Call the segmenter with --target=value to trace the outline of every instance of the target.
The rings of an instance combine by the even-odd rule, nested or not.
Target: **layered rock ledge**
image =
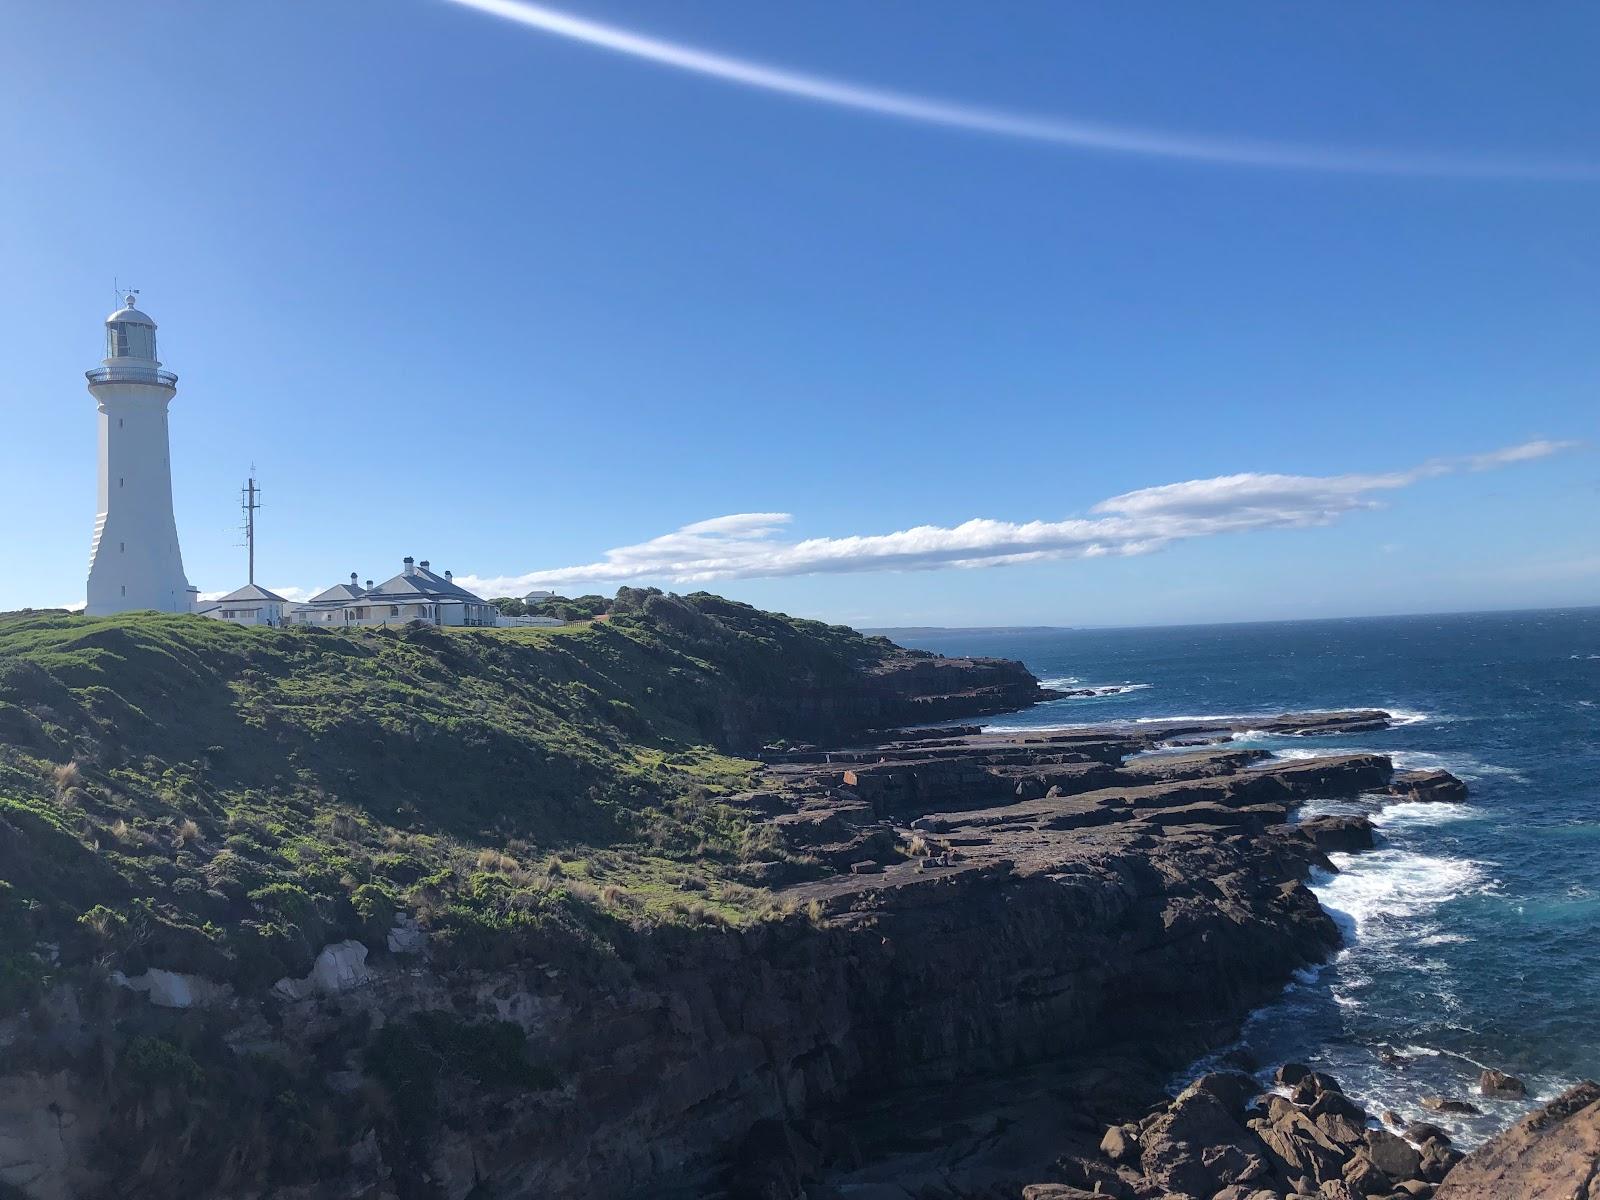
[[[646,929],[610,978],[559,963],[514,961],[497,970],[436,971],[424,937],[398,925],[386,953],[367,958],[347,945],[331,970],[279,988],[270,1022],[244,1001],[218,997],[209,1013],[231,1045],[254,1054],[313,1057],[350,1042],[349,1030],[401,1024],[418,1014],[514,1023],[558,1086],[487,1091],[458,1076],[439,1077],[436,1122],[372,1133],[347,1149],[345,1175],[279,1200],[335,1195],[381,1198],[684,1195],[776,1198],[1018,1195],[1069,1148],[1073,1129],[1097,1141],[1106,1126],[1155,1111],[1168,1073],[1230,1038],[1242,1014],[1277,993],[1292,970],[1330,954],[1340,935],[1304,882],[1329,851],[1372,839],[1362,820],[1291,823],[1293,808],[1310,799],[1416,787],[1448,791],[1447,781],[1398,778],[1384,756],[1348,753],[1288,763],[1230,740],[1245,728],[1311,734],[1378,727],[1386,714],[1366,711],[995,735],[968,729],[919,730],[844,749],[777,751],[752,790],[733,798],[774,849],[751,873],[789,916],[743,928]],[[97,1099],[59,1079],[21,1080],[71,1119],[80,1146],[94,1138]],[[373,1086],[362,1058],[349,1054],[329,1061],[329,1085],[354,1091]],[[952,1118],[922,1131],[917,1166],[905,1163],[905,1138],[947,1105]],[[38,1177],[67,1180],[73,1166],[54,1162]],[[27,1142],[27,1154],[69,1153]]]

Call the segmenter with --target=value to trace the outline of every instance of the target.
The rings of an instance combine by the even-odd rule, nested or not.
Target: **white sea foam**
[[[1089,697],[1079,696],[1069,696],[1064,699],[1096,698],[1149,689],[1152,684],[1137,682],[1126,682],[1111,684],[1086,684],[1076,679],[1065,678],[1041,682],[1041,686],[1056,690],[1091,693]]]
[[[1273,748],[1273,758],[1256,765],[1267,766],[1279,761],[1302,761],[1348,754],[1367,753],[1389,757],[1396,770],[1445,770],[1469,782],[1490,778],[1502,778],[1519,783],[1526,782],[1525,776],[1513,769],[1482,761],[1465,754],[1451,754],[1416,750],[1355,746]],[[1235,737],[1235,742],[1247,740],[1245,734]]]
[[[1398,727],[1415,725],[1431,721],[1437,722],[1451,720],[1448,716],[1420,712],[1391,706],[1379,705],[1378,707],[1389,713],[1392,725]]]
[[[1415,927],[1403,930],[1402,923],[1425,915],[1446,902],[1483,889],[1487,881],[1483,863],[1388,848],[1355,854],[1337,853],[1329,856],[1339,871],[1330,876],[1318,871],[1311,884],[1322,905],[1356,938],[1387,942],[1417,935]]]
[[[1148,716],[1133,719],[1134,724],[1180,723],[1184,724],[1214,722],[1221,724],[1239,721],[1274,717],[1283,714],[1279,713],[1254,712],[1256,713],[1210,714],[1183,714]]]
[[[1275,762],[1302,761],[1364,752],[1354,748],[1337,747],[1339,748],[1286,748],[1273,751],[1271,759],[1263,760],[1260,765],[1270,765]]]
[[[1420,769],[1438,769],[1447,770],[1468,781],[1472,781],[1490,777],[1504,778],[1516,782],[1526,782],[1525,777],[1515,769],[1484,762],[1470,755],[1411,750],[1383,750],[1375,752],[1389,755],[1397,769],[1405,770]]]
[[[1426,801],[1422,802],[1403,802],[1387,805],[1371,817],[1373,824],[1391,832],[1406,829],[1424,827],[1471,819],[1481,815],[1479,811],[1468,804]]]

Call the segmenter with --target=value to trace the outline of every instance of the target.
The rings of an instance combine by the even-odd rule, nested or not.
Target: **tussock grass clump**
[[[80,788],[82,777],[81,769],[76,759],[53,767],[51,775],[56,793],[58,797]]]
[[[477,866],[481,870],[493,871],[505,874],[511,874],[519,871],[520,867],[516,859],[501,851],[491,848],[486,848],[479,852],[476,859]]]

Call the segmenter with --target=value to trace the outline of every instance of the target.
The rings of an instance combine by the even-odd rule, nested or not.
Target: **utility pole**
[[[245,487],[241,489],[241,506],[244,513],[245,523],[244,529],[248,551],[248,584],[254,585],[255,535],[254,516],[260,505],[259,499],[260,495],[254,476],[254,465]]]

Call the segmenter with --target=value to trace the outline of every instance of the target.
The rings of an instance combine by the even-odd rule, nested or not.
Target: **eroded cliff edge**
[[[1325,847],[1371,839],[1359,821],[1287,824],[1299,800],[1397,786],[1388,760],[1366,754],[1282,764],[1222,743],[1146,754],[1167,743],[1226,739],[1226,723],[1002,738],[957,729],[866,740],[866,729],[1017,706],[1042,695],[1018,664],[936,659],[714,599],[638,595],[610,622],[549,634],[254,635],[179,619],[22,621],[0,633],[0,729],[8,799],[0,832],[12,1016],[5,1019],[0,1179],[32,1196],[142,1195],[432,1197],[662,1194],[794,1196],[877,1154],[851,1109],[956,1081],[1010,1080],[1043,1062],[1069,1064],[1045,1083],[1076,1121],[1116,1120],[1151,1102],[1155,1083],[1338,939],[1302,881]],[[1382,727],[1383,713],[1285,716],[1284,731]],[[726,756],[767,743],[766,766]],[[1449,789],[1450,780],[1408,778],[1399,787]]]

